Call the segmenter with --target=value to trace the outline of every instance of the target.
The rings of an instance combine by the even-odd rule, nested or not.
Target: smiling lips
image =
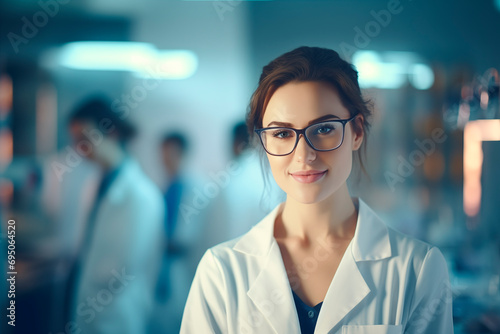
[[[311,170],[309,171],[302,171],[291,173],[290,174],[295,180],[301,183],[311,183],[316,181],[323,177],[326,174],[327,170],[322,171],[316,170]]]

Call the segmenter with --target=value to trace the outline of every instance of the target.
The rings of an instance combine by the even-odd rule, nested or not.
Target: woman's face
[[[355,121],[361,122],[360,116],[346,125],[343,143],[340,147],[332,151],[322,152],[316,151],[309,146],[301,134],[294,152],[284,156],[275,156],[267,154],[274,179],[286,194],[299,202],[307,204],[318,202],[330,197],[345,183],[351,171],[352,163],[352,151],[359,149],[363,139],[363,134],[354,132],[351,123]],[[319,117],[322,121],[340,119],[349,119],[351,116],[348,110],[344,107],[336,90],[333,86],[320,82],[290,82],[276,90],[270,99],[263,116],[263,127],[280,126],[302,129],[315,122]]]

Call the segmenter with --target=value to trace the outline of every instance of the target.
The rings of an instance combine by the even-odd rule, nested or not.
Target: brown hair
[[[111,101],[104,96],[100,95],[96,95],[82,101],[73,111],[69,118],[69,123],[84,121],[92,122],[96,127],[100,125],[103,120],[107,120],[111,125],[111,132],[103,132],[103,134],[108,135],[114,134],[122,145],[133,139],[137,131],[134,125],[127,120],[118,116],[118,114],[113,110]]]
[[[372,113],[370,109],[370,102],[363,98],[358,83],[358,73],[351,64],[341,59],[338,53],[332,50],[324,48],[302,46],[280,56],[264,67],[260,77],[258,87],[252,95],[247,116],[247,125],[250,135],[254,134],[254,129],[262,128],[262,123],[264,112],[271,97],[278,88],[292,81],[304,82],[308,81],[325,82],[335,87],[345,108],[349,110],[351,117],[357,114],[362,115],[362,129],[366,138],[370,125],[368,120]],[[366,173],[362,158],[366,151],[365,139],[363,141],[361,149],[356,152],[362,171]],[[355,132],[361,130],[357,122],[351,122]]]

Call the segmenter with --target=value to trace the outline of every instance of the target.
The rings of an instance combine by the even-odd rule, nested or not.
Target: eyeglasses
[[[305,140],[310,147],[317,151],[331,151],[339,148],[342,144],[344,139],[345,125],[357,117],[357,114],[348,119],[338,119],[312,124],[302,129],[297,129],[285,127],[271,127],[253,130],[258,134],[265,151],[271,155],[278,156],[284,156],[293,152],[298,144],[300,133],[304,136]]]

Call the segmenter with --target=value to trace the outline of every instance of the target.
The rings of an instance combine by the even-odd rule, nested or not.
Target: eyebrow
[[[332,114],[328,114],[315,119],[308,122],[308,126],[317,122],[333,118],[341,119],[337,116]],[[270,127],[271,125],[275,125],[281,127],[293,127],[293,124],[286,122],[271,121],[266,127]]]

